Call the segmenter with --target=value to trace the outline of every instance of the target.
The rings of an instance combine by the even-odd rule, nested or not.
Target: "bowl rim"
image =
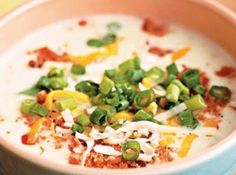
[[[0,144],[3,148],[19,158],[28,162],[34,164],[38,166],[52,171],[66,174],[69,173],[77,174],[77,173],[86,175],[95,174],[102,174],[107,175],[114,174],[124,174],[135,175],[139,170],[143,170],[143,168],[129,169],[100,169],[69,165],[59,166],[62,164],[56,163],[51,161],[33,154],[27,151],[19,149],[16,145],[14,145],[5,139],[0,136]],[[167,174],[179,172],[189,169],[193,167],[204,163],[220,155],[229,149],[236,145],[236,137],[236,130],[235,130],[223,139],[220,142],[205,150],[196,156],[182,160],[174,162],[164,164],[157,168],[145,168],[145,174],[150,175],[157,174],[156,170],[158,170],[158,174]],[[206,7],[222,16],[236,27],[236,14],[231,10],[223,5],[219,1],[205,0],[200,1],[198,0],[189,0],[192,2]],[[39,0],[37,1],[31,1],[23,3],[22,5],[15,9],[14,9],[1,18],[0,19],[0,28],[2,27],[13,19],[22,14],[26,11],[50,0]]]

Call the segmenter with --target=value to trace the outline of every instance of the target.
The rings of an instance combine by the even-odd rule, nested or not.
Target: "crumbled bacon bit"
[[[68,61],[68,55],[65,53],[61,55],[59,55],[53,51],[51,50],[47,47],[41,47],[43,48],[39,48],[33,52],[37,54],[37,59],[35,60],[30,60],[28,64],[30,67],[35,68],[33,67],[37,67],[39,68],[43,66],[46,61],[53,61],[60,62],[64,62]]]
[[[23,114],[22,117],[27,121],[23,122],[30,127],[33,125],[38,118],[34,116],[30,115]]]
[[[117,157],[109,156],[94,152],[95,151],[92,151],[87,158],[86,163],[85,161],[85,166],[90,167],[103,168],[107,167],[108,168],[115,169],[119,168],[120,169],[131,168],[142,167],[146,165],[144,162],[140,161],[126,161],[120,156]]]
[[[163,25],[155,23],[155,22],[150,19],[145,19],[142,27],[143,31],[144,31],[151,34],[161,37],[165,35],[167,32],[167,27]]]
[[[86,26],[87,25],[87,21],[85,20],[81,20],[78,22],[79,26]]]
[[[36,98],[38,103],[43,104],[45,101],[47,95],[47,91],[43,90],[37,93],[37,98]]]
[[[74,138],[72,139],[71,140],[69,145],[68,143],[68,149],[72,152],[74,152],[74,148],[77,148],[75,147],[81,146],[81,144],[79,140]]]
[[[200,82],[204,87],[208,88],[209,87],[209,83],[210,79],[209,78],[206,74],[205,72],[201,72],[200,75]]]
[[[158,154],[158,158],[159,158],[161,162],[168,162],[173,161],[173,157],[169,154],[174,151],[173,150],[173,149],[169,147],[163,147],[159,146],[157,150]]]
[[[31,143],[28,142],[28,134],[24,134],[23,136],[22,134],[21,140],[22,144],[28,145],[34,145],[34,143],[29,144]]]
[[[221,120],[222,116],[221,112],[226,106],[227,102],[223,102],[219,100],[214,98],[207,92],[204,97],[204,99],[207,105],[207,107],[197,115],[197,118],[202,121],[204,122],[202,123],[208,123],[206,126],[211,125],[211,126],[215,126],[215,128],[219,129],[219,124]],[[213,122],[209,123],[209,121],[211,120]],[[211,116],[211,118],[208,117]]]
[[[236,69],[232,67],[228,66],[222,66],[219,70],[215,72],[216,75],[220,77],[226,77],[231,78],[236,77]]]
[[[172,53],[172,50],[168,49],[164,49],[154,46],[156,47],[150,47],[148,51],[148,52],[158,56],[161,57],[162,57],[170,53]]]
[[[38,65],[37,64],[35,60],[31,60],[28,62],[28,66],[32,68],[34,68]]]
[[[73,154],[69,156],[68,160],[69,164],[78,165],[80,164],[81,160],[77,157],[75,157],[75,154]]]

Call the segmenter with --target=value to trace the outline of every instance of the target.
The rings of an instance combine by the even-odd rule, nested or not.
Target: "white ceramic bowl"
[[[220,45],[232,55],[236,58],[236,15],[215,1],[211,0],[164,0],[121,0],[117,1],[105,0],[51,0],[47,1],[43,0],[37,0],[24,5],[8,15],[0,21],[0,54],[4,52],[13,44],[24,36],[38,28],[53,22],[69,18],[94,14],[105,13],[119,13],[130,14],[136,16],[157,18],[162,20],[179,24],[203,34]],[[196,157],[176,163],[170,163],[156,167],[121,170],[95,169],[91,168],[73,167],[69,165],[61,166],[53,162],[54,157],[50,160],[46,160],[40,157],[24,151],[18,148],[17,145],[13,145],[7,138],[0,137],[0,174],[13,175],[31,175],[76,174],[96,175],[101,174],[107,175],[116,174],[123,174],[136,175],[140,173],[148,175],[161,174],[189,174],[200,175],[209,174],[220,175],[236,161],[236,149],[233,148],[236,146],[236,131],[230,135],[219,143],[205,151]]]

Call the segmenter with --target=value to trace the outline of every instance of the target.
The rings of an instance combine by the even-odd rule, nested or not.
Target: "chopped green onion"
[[[109,93],[112,89],[114,86],[114,82],[110,79],[108,77],[104,77],[102,81],[99,86],[99,89],[101,93],[105,95]]]
[[[110,33],[106,34],[102,39],[90,39],[87,41],[87,45],[91,47],[98,47],[96,48],[102,47],[104,46],[112,43],[116,40],[117,36],[115,34]]]
[[[108,120],[107,111],[103,109],[99,108],[96,108],[91,115],[90,120],[93,124],[99,125],[102,126],[106,126],[108,124]]]
[[[231,92],[229,88],[224,86],[212,86],[210,90],[210,95],[222,101],[225,101],[229,100],[231,96]]]
[[[30,96],[35,97],[37,94],[41,89],[39,87],[35,86],[34,86],[30,88],[20,92],[20,94]]]
[[[75,75],[82,75],[86,73],[86,71],[85,67],[79,64],[73,64],[71,68],[71,73]]]
[[[21,108],[21,113],[26,114],[31,114],[32,112],[32,110],[36,102],[34,101],[36,100],[31,99],[27,99],[23,101],[22,101],[21,106],[20,110]]]
[[[45,76],[44,76],[40,77],[40,78],[37,83],[36,86],[42,89],[49,90],[51,85],[50,80],[51,79]]]
[[[204,101],[204,100],[201,95],[198,94],[198,95],[193,96],[189,99],[185,101],[184,102],[188,109],[192,111],[194,110],[198,110],[202,109],[206,107],[206,105]]]
[[[90,120],[89,116],[82,114],[78,116],[78,118],[77,116],[75,120],[76,122],[76,123],[80,124],[80,125],[85,127],[89,125],[91,123]]]
[[[124,83],[122,84],[117,84],[115,85],[117,90],[117,92],[118,90],[120,94],[123,94],[128,98],[129,102],[132,102],[134,96],[136,92],[135,91],[135,87],[132,85],[128,83]]]
[[[187,110],[184,111],[179,113],[178,115],[180,119],[182,127],[183,126],[184,126],[188,127],[192,129],[195,129],[199,124],[198,120],[195,118],[192,112],[193,111]]]
[[[75,133],[76,132],[83,133],[84,129],[81,125],[78,125],[74,124],[73,126],[72,124],[71,130]]]
[[[110,44],[116,41],[117,37],[116,35],[112,33],[109,33],[105,35],[102,39],[102,40],[105,46],[106,45]]]
[[[180,93],[180,89],[177,85],[173,84],[171,84],[167,87],[166,94],[166,99],[171,102],[175,103],[178,102],[179,97]]]
[[[88,95],[89,96],[96,96],[98,93],[98,85],[95,83],[91,81],[87,80],[88,81],[82,81],[77,84],[76,85],[75,87],[77,91],[79,91]]]
[[[152,102],[155,100],[155,95],[153,91],[154,90],[144,90],[146,91],[141,91],[137,93],[136,94],[134,98],[134,105],[137,109],[141,109],[146,107]]]
[[[99,108],[100,109],[105,110],[107,114],[108,117],[112,117],[115,116],[116,112],[116,110],[113,106],[109,105],[102,105],[98,106]]]
[[[153,119],[153,116],[149,113],[143,110],[138,110],[140,111],[136,112],[135,116],[134,114],[134,119],[132,120],[137,121],[148,120],[149,121]]]
[[[68,83],[66,78],[64,77],[53,77],[51,78],[50,79],[50,88],[52,88],[54,90],[58,90],[63,89],[68,86]]]
[[[187,100],[191,98],[190,97],[189,95],[182,94],[179,96],[179,100],[182,102]]]
[[[122,63],[118,66],[120,71],[123,73],[124,73],[129,70],[138,69],[140,69],[140,59],[138,57],[134,57],[136,58],[130,59]]]
[[[181,93],[186,94],[184,95],[189,95],[190,91],[189,88],[188,88],[179,80],[176,79],[172,81],[171,84],[174,84],[179,87]]]
[[[96,39],[90,39],[87,41],[87,45],[91,47],[95,47],[99,48],[104,46],[104,42],[102,40]]]
[[[51,69],[48,74],[48,76],[49,78],[54,77],[63,77],[64,75],[64,74],[63,70],[55,67],[51,68]]]
[[[122,156],[124,160],[126,160],[133,161],[138,159],[141,149],[139,142],[135,141],[128,141],[122,145]]]
[[[188,71],[183,72],[182,79],[184,83],[187,87],[192,88],[199,84],[200,79],[200,75],[198,71],[193,69],[189,69],[191,70],[186,70]]]
[[[103,104],[104,100],[103,101],[104,97],[102,94],[98,94],[98,95],[91,98],[91,103],[94,105],[99,105]]]
[[[144,72],[141,70],[128,70],[125,75],[127,78],[129,82],[134,83],[138,83],[142,80],[144,76]]]
[[[119,120],[115,122],[111,125],[110,125],[113,129],[117,129],[123,125],[124,124],[124,120]]]
[[[176,79],[176,76],[172,74],[168,75],[168,76],[163,83],[163,84],[166,88],[172,81]]]
[[[76,99],[72,96],[67,96],[69,97],[64,97],[60,98],[55,101],[56,108],[60,111],[63,111],[68,108],[68,109],[72,110],[76,108],[77,107],[77,103]]]
[[[119,31],[117,30],[121,29],[121,25],[117,22],[111,22],[107,24],[106,27],[109,31],[114,32]]]
[[[47,108],[40,104],[36,103],[35,103],[32,108],[32,114],[33,114],[37,115],[41,117],[45,117],[49,114],[49,110]]]
[[[104,101],[108,104],[113,106],[116,107],[119,105],[120,101],[119,94],[117,92],[113,92],[109,94],[104,98]]]
[[[197,85],[193,88],[195,92],[196,93],[202,95],[204,95],[206,92],[206,88],[203,86],[199,84],[200,85]]]
[[[109,70],[105,70],[105,76],[107,76],[107,77],[112,79],[113,78],[116,76],[117,72],[115,69],[107,69]]]
[[[118,109],[117,107],[118,111],[122,111],[127,110],[129,106],[129,102],[126,100],[122,100],[119,102]]]
[[[178,73],[178,69],[176,63],[173,62],[173,63],[167,66],[167,68],[166,68],[169,75],[171,74],[176,75]]]
[[[145,73],[145,77],[151,78],[151,79],[155,81],[155,83],[158,83],[163,79],[164,75],[164,71],[159,68],[155,66],[156,67],[153,67],[150,69]]]

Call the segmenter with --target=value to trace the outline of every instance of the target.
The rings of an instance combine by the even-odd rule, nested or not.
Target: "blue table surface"
[[[224,174],[227,175],[236,175],[236,164],[235,164]]]

